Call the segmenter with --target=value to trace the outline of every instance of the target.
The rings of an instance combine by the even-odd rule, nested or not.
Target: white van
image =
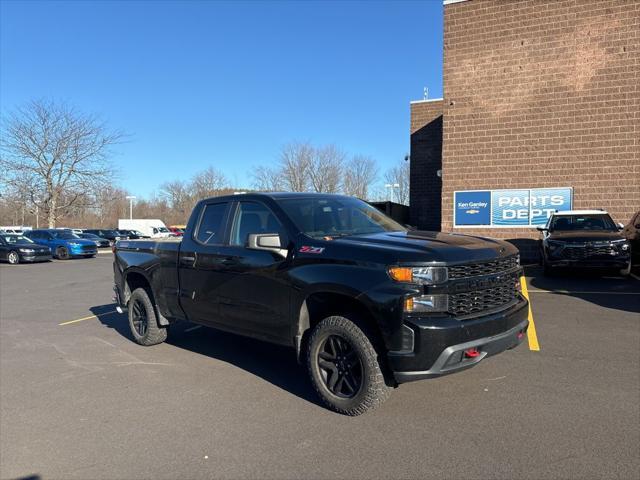
[[[118,230],[137,230],[147,236],[154,238],[165,238],[174,236],[160,219],[119,219],[118,224]]]

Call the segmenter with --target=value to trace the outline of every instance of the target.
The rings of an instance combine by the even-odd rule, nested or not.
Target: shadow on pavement
[[[525,267],[525,273],[528,278],[529,289],[549,290],[556,291],[560,294],[582,299],[588,302],[607,308],[636,313],[640,313],[640,281],[630,278],[625,278],[618,276],[606,276],[585,272],[556,272],[553,277],[544,276],[541,267]]]
[[[232,334],[204,326],[190,331],[185,331],[197,326],[186,322],[179,322],[170,326],[167,344],[216,359],[233,365],[255,375],[284,390],[316,405],[321,404],[309,380],[305,367],[297,363],[293,349]],[[130,330],[127,315],[114,312],[116,304],[108,304],[89,308],[102,324],[117,331],[120,335],[134,342]]]

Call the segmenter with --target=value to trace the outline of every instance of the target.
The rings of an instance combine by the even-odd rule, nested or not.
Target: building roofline
[[[443,5],[445,6],[451,4],[459,3],[469,1],[471,0],[443,0]]]
[[[443,101],[443,98],[436,98],[432,99],[426,99],[410,101],[410,104],[429,103],[430,102]]]

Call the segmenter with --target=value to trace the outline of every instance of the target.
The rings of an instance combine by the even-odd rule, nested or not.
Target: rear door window
[[[205,206],[199,223],[196,235],[196,240],[200,243],[207,245],[221,244],[224,231],[224,221],[228,204],[227,202],[210,204]]]

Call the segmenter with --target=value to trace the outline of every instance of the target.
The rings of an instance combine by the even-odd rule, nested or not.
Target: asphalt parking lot
[[[91,259],[16,266],[0,265],[0,477],[9,478],[29,477],[46,479],[221,478],[639,478],[640,467],[640,280],[613,278],[543,278],[537,267],[526,271],[540,351],[531,351],[527,343],[460,374],[401,386],[379,410],[356,418],[343,417],[320,407],[302,367],[298,366],[290,350],[187,324],[173,326],[166,344],[146,348],[131,342],[126,317],[113,311],[111,255],[107,253]]]

